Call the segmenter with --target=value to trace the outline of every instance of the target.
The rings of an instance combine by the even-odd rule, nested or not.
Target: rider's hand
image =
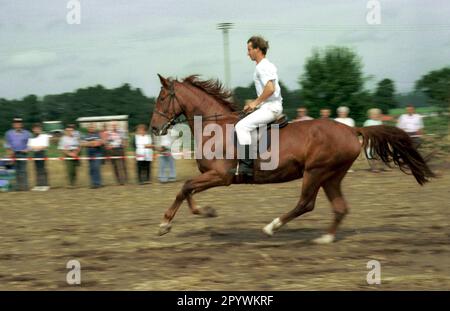
[[[254,110],[258,105],[259,104],[255,101],[253,101],[245,105],[243,111],[245,112],[249,112]]]

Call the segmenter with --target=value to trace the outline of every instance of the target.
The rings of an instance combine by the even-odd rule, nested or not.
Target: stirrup
[[[253,169],[248,168],[247,170],[243,171],[240,170],[241,163],[239,161],[236,167],[229,170],[230,173],[236,175],[234,176],[244,175],[249,176],[253,176],[254,174]]]

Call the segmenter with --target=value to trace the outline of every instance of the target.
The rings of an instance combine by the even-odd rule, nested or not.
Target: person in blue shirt
[[[87,156],[90,157],[89,162],[89,173],[91,180],[91,188],[96,189],[102,187],[101,174],[101,168],[102,160],[98,158],[103,156],[102,147],[104,143],[99,134],[94,124],[90,124],[88,127],[88,133],[83,137],[82,146],[87,148]]]
[[[27,160],[20,160],[21,159],[26,159],[28,154],[28,139],[32,137],[31,133],[23,128],[23,120],[20,118],[13,118],[13,128],[6,132],[5,137],[5,142],[4,146],[6,149],[9,157],[17,159],[19,161],[15,161],[16,179],[16,191],[27,191],[28,189]]]

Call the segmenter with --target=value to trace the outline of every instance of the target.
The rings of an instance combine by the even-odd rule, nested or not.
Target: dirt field
[[[441,169],[442,177],[433,181],[424,187],[420,187],[411,176],[404,175],[398,170],[376,174],[366,172],[366,161],[358,161],[355,166],[356,171],[347,175],[344,185],[345,193],[352,209],[338,234],[338,241],[330,245],[314,245],[309,241],[323,234],[332,218],[331,210],[323,192],[319,193],[316,209],[284,227],[271,238],[266,237],[260,229],[271,220],[294,207],[299,197],[300,181],[271,185],[236,185],[226,188],[216,188],[197,195],[196,199],[200,206],[211,205],[219,212],[217,218],[201,218],[191,215],[185,202],[177,215],[172,231],[167,235],[160,237],[156,234],[161,217],[186,178],[197,174],[193,161],[178,161],[178,183],[159,184],[154,177],[153,185],[139,185],[116,186],[111,178],[109,163],[104,168],[105,182],[109,186],[96,190],[88,189],[86,177],[87,165],[81,167],[80,188],[64,189],[62,163],[53,162],[50,171],[51,183],[55,188],[48,192],[32,192],[0,193],[0,290],[44,289],[71,290],[339,290],[450,290],[449,202],[450,198],[450,169]],[[81,286],[69,286],[66,282],[66,262],[75,258],[81,262]],[[378,260],[381,265],[381,285],[368,285],[365,279],[369,270],[366,266],[369,260]]]

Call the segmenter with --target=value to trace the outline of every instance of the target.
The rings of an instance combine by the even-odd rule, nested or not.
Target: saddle
[[[281,114],[277,119],[267,124],[267,128],[270,129],[271,125],[278,125],[279,129],[283,128],[289,124],[287,115],[283,114]],[[243,119],[248,114],[242,113],[239,115],[239,119]]]
[[[278,129],[281,129],[287,126],[289,123],[287,115],[283,114],[281,114],[277,119],[267,124],[266,131],[267,131],[266,136],[267,141],[266,144],[266,148],[270,148],[271,144],[271,138],[270,131],[273,125],[278,127]],[[263,133],[260,131],[264,130],[262,128],[258,128],[257,130],[256,128],[258,140],[257,145],[258,147],[259,145],[259,141],[261,138]],[[234,134],[235,143],[237,143],[237,136],[235,131]],[[240,119],[244,118],[247,115],[242,115],[241,114]],[[258,152],[259,154],[259,149]]]
[[[277,119],[272,122],[271,122],[267,124],[268,128],[269,130],[271,126],[272,125],[278,125],[279,129],[283,128],[288,125],[288,118],[285,114],[281,114]]]
[[[256,129],[257,133],[256,151],[258,155],[265,151],[269,149],[271,145],[271,135],[270,130],[274,127],[280,129],[284,128],[289,124],[287,116],[283,114],[272,122],[268,123],[265,128],[259,127],[261,128]],[[248,176],[244,174],[242,175],[241,174],[235,176],[237,183],[252,183],[254,180],[254,176]],[[237,136],[235,131],[234,134],[235,144],[237,144]],[[253,160],[251,160],[253,163],[253,171],[255,171],[255,168]],[[241,115],[241,118],[245,117]],[[249,152],[247,148],[247,152]]]

